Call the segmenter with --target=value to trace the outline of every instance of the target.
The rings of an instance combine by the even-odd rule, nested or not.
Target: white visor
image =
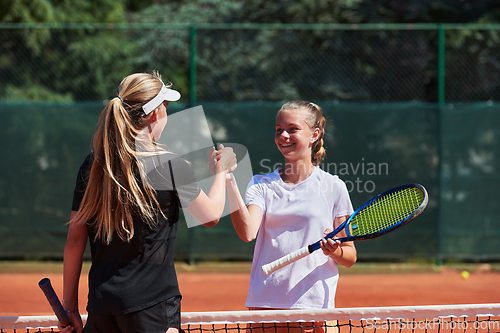
[[[166,100],[167,101],[176,101],[180,99],[181,95],[178,91],[167,88],[163,83],[161,91],[151,100],[142,106],[144,113],[144,115],[148,115],[150,113],[155,109],[160,106],[161,103]]]

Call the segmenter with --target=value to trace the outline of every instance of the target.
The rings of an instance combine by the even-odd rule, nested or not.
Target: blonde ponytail
[[[321,116],[317,122],[317,124],[313,125],[313,128],[317,128],[320,130],[320,134],[317,140],[313,143],[312,148],[312,161],[313,165],[317,166],[321,164],[322,159],[326,156],[326,151],[324,147],[323,148],[324,140],[325,129],[326,123],[326,119],[321,114]]]
[[[117,96],[110,101],[100,115],[98,126],[93,138],[94,161],[90,173],[87,188],[77,214],[70,223],[84,224],[88,223],[96,229],[96,236],[106,243],[110,243],[114,231],[123,241],[130,241],[134,235],[133,215],[140,215],[145,223],[151,225],[155,223],[157,214],[161,211],[153,189],[141,183],[139,173],[140,165],[137,156],[136,145],[141,130],[145,127],[146,118],[142,116],[142,105],[152,99],[160,90],[163,84],[160,77],[157,73],[149,74],[142,73],[131,75],[124,79],[118,88]]]

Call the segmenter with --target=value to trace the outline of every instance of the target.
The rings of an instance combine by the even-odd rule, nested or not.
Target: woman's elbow
[[[345,267],[349,268],[353,266],[356,263],[357,259],[357,253],[354,253],[353,257],[348,260],[345,265]]]
[[[239,234],[239,238],[245,242],[248,243],[253,241],[254,239],[255,241],[256,235],[251,234],[247,234],[245,233],[243,234]]]
[[[354,260],[347,262],[345,265],[346,268],[349,268],[353,266],[357,260],[357,258],[354,258]]]
[[[214,227],[219,222],[220,218],[215,218],[217,219],[214,219],[210,221],[203,224],[203,226],[210,227]]]

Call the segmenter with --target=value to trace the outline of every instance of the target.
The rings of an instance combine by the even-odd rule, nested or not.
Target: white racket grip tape
[[[268,276],[272,273],[283,267],[304,257],[310,254],[308,246],[306,246],[298,250],[274,261],[268,264],[262,266],[262,269],[265,275]]]

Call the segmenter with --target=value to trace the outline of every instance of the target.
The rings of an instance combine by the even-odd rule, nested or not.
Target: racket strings
[[[351,222],[352,232],[350,233],[354,236],[362,236],[380,232],[397,224],[406,219],[418,209],[422,203],[425,195],[421,189],[415,187],[413,188],[407,188],[400,191],[394,192],[379,198],[356,215]]]

